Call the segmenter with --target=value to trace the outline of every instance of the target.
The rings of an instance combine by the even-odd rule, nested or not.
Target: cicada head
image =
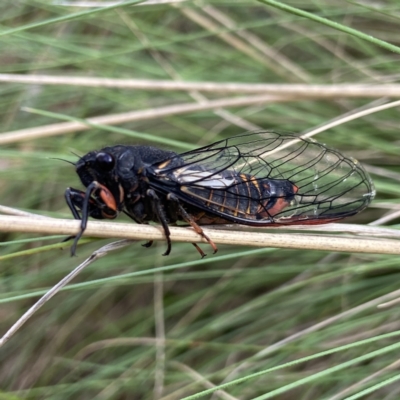
[[[114,146],[104,148],[98,151],[92,151],[80,158],[76,165],[76,171],[83,185],[87,187],[94,182],[96,182],[106,189],[115,200],[116,208],[121,209],[123,204],[127,180],[126,178],[129,174],[129,184],[131,187],[136,185],[138,179],[135,166],[135,158],[126,146]]]
[[[110,182],[115,174],[115,167],[116,163],[114,155],[109,152],[101,151],[93,151],[80,158],[76,165],[76,171],[83,185],[87,187],[91,183],[95,181],[105,185]]]

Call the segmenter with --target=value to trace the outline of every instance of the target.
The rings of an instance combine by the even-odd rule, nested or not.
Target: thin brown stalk
[[[205,232],[216,244],[227,244],[237,246],[272,247],[276,248],[322,250],[326,251],[383,254],[400,254],[400,240],[375,237],[357,236],[349,235],[343,236],[318,233],[283,233],[279,232],[273,233],[263,233],[251,231],[233,230],[231,226],[229,230],[203,228]],[[56,219],[33,219],[25,217],[9,216],[0,216],[0,231],[48,234],[74,235],[79,231],[80,221]],[[125,223],[118,223],[107,221],[90,221],[85,232],[85,236],[144,240],[165,240],[165,236],[160,226],[141,225]],[[180,227],[170,227],[172,241],[196,243],[207,242],[191,229]],[[346,225],[341,225],[344,232]],[[373,228],[375,230],[379,230],[378,226]]]
[[[99,124],[106,125],[115,125],[133,121],[150,120],[175,115],[224,107],[235,107],[244,106],[252,104],[260,104],[268,102],[288,101],[293,100],[286,97],[267,95],[250,96],[233,98],[227,98],[212,100],[206,103],[199,104],[193,103],[187,103],[135,111],[88,118],[87,123],[76,121],[59,123],[13,131],[0,134],[0,145],[53,136],[62,135],[66,133],[77,132],[91,129],[93,125]]]
[[[196,82],[161,80],[127,79],[92,77],[79,77],[48,75],[36,75],[0,74],[0,82],[13,83],[20,83],[40,85],[62,85],[88,87],[101,87],[118,88],[132,90],[176,91],[185,91],[196,90],[202,92],[220,93],[253,94],[272,94],[284,96],[291,96],[295,95],[304,98],[377,98],[381,97],[396,98],[400,98],[400,84],[393,83],[387,84],[362,84],[344,83],[331,85],[327,84],[266,84],[238,83],[228,82],[224,83],[203,81],[204,82]]]
[[[349,393],[353,393],[357,391],[361,391],[361,388],[365,387],[367,383],[368,383],[375,379],[382,376],[386,373],[390,371],[397,370],[400,366],[400,360],[396,360],[395,362],[391,363],[385,367],[372,374],[371,374],[358,382],[348,387],[344,390],[333,396],[328,399],[331,400],[339,400],[347,398]]]
[[[17,321],[0,339],[0,348],[22,327],[22,325],[26,322],[48,301],[81,272],[85,268],[100,258],[105,256],[111,251],[125,247],[132,242],[128,240],[122,240],[117,242],[111,243],[104,246],[97,250],[89,257],[48,291],[31,307]]]
[[[181,371],[184,372],[189,376],[196,382],[197,382],[203,386],[207,389],[215,388],[213,387],[217,386],[213,383],[203,375],[202,375],[193,369],[186,365],[182,363],[174,361],[171,364]],[[222,390],[217,390],[215,393],[219,398],[227,400],[238,400],[238,398],[233,396]]]
[[[159,51],[153,48],[152,47],[151,42],[147,37],[136,25],[132,19],[128,17],[126,13],[121,10],[117,10],[117,12],[123,20],[139,40],[143,46],[149,49],[149,52],[153,58],[174,81],[182,81],[183,79],[166,57]],[[256,130],[261,128],[226,110],[222,109],[216,109],[212,111],[220,117],[230,123],[238,126],[245,130]],[[199,104],[203,104],[209,102],[210,100],[200,92],[196,90],[188,90],[188,95]]]

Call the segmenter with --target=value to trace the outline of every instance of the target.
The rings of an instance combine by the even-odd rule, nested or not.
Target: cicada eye
[[[96,161],[99,168],[104,171],[111,171],[115,165],[115,161],[113,156],[108,153],[102,152],[101,152],[96,155]]]

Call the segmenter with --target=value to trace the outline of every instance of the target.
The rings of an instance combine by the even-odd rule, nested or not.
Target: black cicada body
[[[68,188],[65,194],[67,202],[75,218],[82,219],[81,230],[75,241],[72,252],[84,230],[89,216],[97,219],[114,218],[122,211],[138,223],[158,222],[162,224],[168,242],[167,255],[171,248],[168,225],[181,221],[187,222],[217,250],[215,245],[203,232],[200,225],[209,224],[234,223],[255,226],[271,226],[301,224],[322,224],[338,220],[355,214],[366,208],[375,195],[373,184],[367,173],[357,161],[312,140],[270,131],[245,133],[195,150],[180,154],[148,146],[131,146],[117,145],[88,153],[76,163],[76,171],[87,191]],[[202,251],[195,245],[202,256]]]

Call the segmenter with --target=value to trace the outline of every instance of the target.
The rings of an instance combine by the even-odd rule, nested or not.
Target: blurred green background
[[[201,260],[191,245],[174,243],[170,257],[161,257],[166,243],[159,243],[150,250],[135,244],[98,261],[79,275],[74,284],[47,303],[0,351],[0,399],[180,399],[225,382],[247,378],[219,392],[202,397],[210,399],[356,399],[399,399],[398,350],[387,351],[386,346],[398,343],[397,336],[379,338],[400,328],[398,307],[380,308],[367,302],[399,289],[399,256],[393,256],[219,246],[219,253]],[[399,79],[399,55],[367,41],[263,3],[244,1],[188,1],[135,6],[128,5],[100,10],[72,1],[7,1],[0,3],[0,73],[15,74],[249,83],[328,84],[353,83],[396,83]],[[54,159],[76,160],[76,156],[109,144],[151,144],[181,152],[248,130],[255,126],[301,133],[358,108],[372,106],[386,99],[337,99],[329,100],[293,100],[179,114],[125,123],[107,130],[98,128],[6,144],[0,146],[0,204],[54,217],[72,218],[63,198],[66,186],[80,187],[72,165]],[[62,122],[48,115],[30,112],[27,107],[79,119],[199,101],[199,92],[151,90],[3,82],[0,86],[0,112],[2,133]],[[4,333],[38,298],[38,293],[54,285],[97,248],[112,240],[93,241],[79,246],[77,259],[69,257],[69,244],[49,249],[44,246],[61,243],[62,237],[0,233],[0,334]],[[397,107],[349,122],[319,135],[318,140],[356,157],[370,169],[378,191],[375,205],[348,222],[369,223],[397,207],[400,193],[399,116]],[[400,4],[395,0],[376,3],[356,1],[292,0],[285,3],[399,46]],[[332,353],[255,376],[250,375],[331,349]],[[237,94],[203,93],[207,99],[234,98]],[[387,224],[396,228],[396,218]]]

